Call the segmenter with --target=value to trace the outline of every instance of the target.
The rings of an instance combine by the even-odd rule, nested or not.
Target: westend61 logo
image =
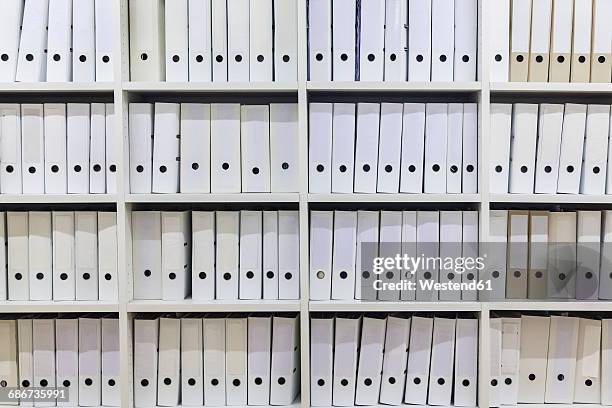
[[[372,283],[374,291],[414,291],[418,289],[425,291],[476,291],[491,290],[491,280],[474,280],[472,276],[477,276],[479,271],[485,270],[485,257],[473,257],[469,256],[453,257],[427,256],[423,254],[416,256],[410,256],[406,254],[397,254],[393,256],[384,257],[378,256],[372,259],[372,270],[376,277]],[[433,275],[430,271],[453,271],[446,276],[453,279],[456,275],[469,274],[471,278],[466,282],[454,282],[450,279],[444,282],[438,282],[432,279]],[[422,271],[423,279],[413,279],[418,271]],[[393,280],[396,274],[403,278],[399,280]]]

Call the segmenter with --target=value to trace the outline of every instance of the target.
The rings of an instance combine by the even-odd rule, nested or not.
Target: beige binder
[[[573,7],[574,0],[553,0],[551,38],[551,55],[549,73],[549,82],[569,82],[570,76],[570,66],[572,39]]]
[[[511,49],[510,72],[510,82],[526,82],[528,78],[529,64],[529,58],[531,23],[531,14],[532,0],[513,0],[511,7]]]

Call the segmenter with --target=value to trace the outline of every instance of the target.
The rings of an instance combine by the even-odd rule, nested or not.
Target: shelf
[[[480,194],[395,194],[376,193],[378,194],[308,194],[308,202],[325,203],[395,203],[399,202],[408,203],[452,203],[456,202],[463,203],[478,203],[482,200]]]
[[[565,311],[569,312],[576,311],[612,311],[612,301],[595,301],[561,300],[552,301],[548,300],[516,299],[518,300],[510,300],[495,302],[484,302],[483,304],[488,310],[497,311]]]
[[[526,93],[569,93],[612,94],[612,84],[608,83],[549,83],[527,82],[499,82],[490,84],[490,92],[495,94]]]
[[[592,195],[570,194],[490,194],[489,201],[493,203],[520,203],[533,204],[535,203],[542,204],[612,204],[612,195]]]
[[[117,201],[117,196],[113,194],[32,194],[0,194],[0,204],[67,204],[90,203],[113,203]]]
[[[404,93],[411,92],[418,93],[422,92],[455,93],[464,93],[477,92],[481,90],[481,82],[410,82],[406,81],[400,82],[389,82],[333,81],[317,82],[307,81],[306,85],[307,91],[318,92],[375,92]]]
[[[299,193],[247,193],[225,194],[182,194],[130,194],[126,195],[126,202],[135,203],[244,203],[257,203],[261,202],[266,203],[294,203],[299,202]]]
[[[68,82],[64,83],[58,82],[45,82],[31,83],[13,82],[11,83],[0,83],[0,92],[5,93],[17,92],[22,93],[112,93],[114,90],[114,83],[110,82]]]
[[[395,301],[391,302],[385,301],[360,301],[356,300],[350,301],[322,301],[310,300],[308,309],[312,312],[382,312],[405,311],[436,311],[440,312],[473,311],[482,311],[481,303],[477,302],[445,302],[441,301],[429,302],[403,301]]]
[[[234,300],[194,301],[190,299],[180,301],[142,300],[133,300],[128,303],[126,311],[136,313],[141,312],[153,312],[157,313],[170,312],[288,312],[286,311],[295,312],[300,310],[300,300]]]
[[[192,82],[123,82],[123,89],[127,91],[143,93],[173,93],[177,92],[184,93],[262,93],[297,93],[298,86],[296,82]]]
[[[301,406],[299,400],[295,400],[297,401],[290,405],[257,405],[256,408],[300,408]],[[232,406],[224,405],[220,405],[215,408],[250,408],[255,406],[253,405],[236,405]],[[180,404],[178,405],[172,407],[174,408],[187,408],[192,406],[184,406]],[[148,408],[160,408],[157,406],[145,407]],[[200,406],[199,408],[205,408]],[[438,408],[444,408],[443,406]]]
[[[0,312],[3,313],[92,313],[96,312],[103,313],[109,312],[113,313],[117,313],[119,309],[118,303],[114,302],[98,301],[0,301]]]

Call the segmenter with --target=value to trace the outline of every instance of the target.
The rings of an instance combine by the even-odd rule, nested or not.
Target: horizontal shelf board
[[[17,82],[11,83],[0,83],[0,92],[11,93],[9,92],[38,93],[112,93],[114,90],[114,83],[110,82],[68,82],[64,83],[58,82],[35,82],[33,83]]]
[[[310,300],[308,309],[312,312],[363,312],[406,311],[480,311],[482,308],[480,302],[445,302],[441,301],[429,302],[403,301],[396,301],[392,302],[384,301],[360,301],[356,300],[350,301],[324,301]]]
[[[115,313],[119,311],[119,306],[117,302],[95,301],[0,301],[0,313],[66,313],[71,312],[76,313],[105,312],[113,312]]]
[[[124,82],[122,86],[124,90],[144,93],[153,92],[157,93],[168,92],[196,93],[233,92],[256,93],[273,93],[280,92],[284,93],[297,92],[298,86],[297,82],[199,82]]]
[[[133,300],[128,303],[127,308],[127,312],[229,312],[273,312],[296,311],[300,310],[300,300],[234,300],[194,301],[190,299],[181,301],[141,300]]]
[[[480,194],[392,194],[379,193],[375,194],[308,194],[308,202],[327,203],[351,203],[355,202],[378,203],[396,202],[417,203],[457,202],[470,203],[478,203],[482,200]]]
[[[257,405],[256,408],[300,408],[301,406],[300,402],[297,401],[290,405]],[[253,405],[242,405],[236,406],[220,405],[215,408],[250,408],[255,406]],[[174,408],[195,408],[192,406],[184,406],[180,404],[178,405],[172,407]],[[159,406],[151,406],[145,408],[159,408]],[[204,406],[194,407],[197,408],[204,408]],[[442,408],[444,407],[439,407]]]
[[[588,301],[566,300],[544,300],[518,299],[516,300],[510,300],[495,302],[484,302],[483,304],[488,310],[509,311],[517,310],[518,311],[578,311],[612,311],[612,301]]]
[[[58,204],[81,203],[112,203],[117,201],[117,196],[113,194],[32,194],[0,194],[0,204]]]
[[[552,83],[530,82],[497,82],[489,84],[491,93],[514,93],[518,92],[523,93],[607,93],[612,93],[612,85],[609,83]]]
[[[299,193],[247,193],[225,194],[179,194],[130,194],[126,195],[126,202],[135,203],[238,203],[242,202],[255,203],[274,203],[299,202]]]
[[[540,203],[563,204],[596,204],[603,203],[612,204],[612,195],[593,195],[571,194],[489,194],[489,201],[495,203]]]
[[[476,92],[481,90],[481,82],[410,82],[406,81],[398,82],[341,81],[326,81],[322,82],[314,81],[307,81],[306,85],[307,91],[320,92],[327,92],[331,91],[336,92]]]

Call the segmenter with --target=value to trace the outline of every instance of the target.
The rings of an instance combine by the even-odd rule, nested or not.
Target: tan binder
[[[549,74],[549,82],[569,82],[570,76],[571,45],[572,39],[573,11],[573,6],[574,0],[553,0],[552,24],[551,47],[551,56]]]

